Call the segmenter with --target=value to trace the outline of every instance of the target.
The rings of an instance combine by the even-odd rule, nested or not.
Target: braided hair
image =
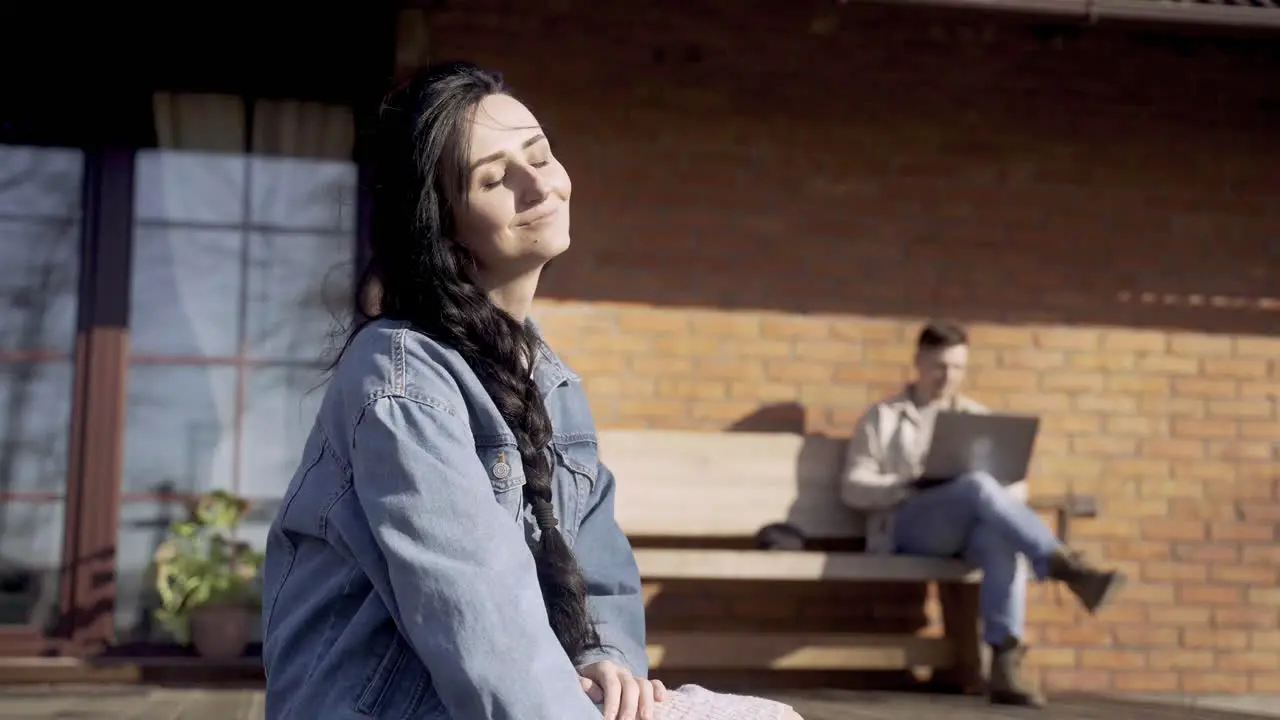
[[[468,251],[455,241],[455,209],[464,201],[470,183],[468,149],[472,117],[484,97],[509,93],[499,76],[467,63],[455,62],[430,66],[384,99],[373,143],[373,201],[370,263],[361,282],[360,297],[368,297],[363,288],[374,283],[377,307],[363,309],[368,320],[380,317],[408,321],[420,332],[456,349],[478,377],[515,437],[525,475],[524,500],[531,509],[541,536],[531,549],[552,631],[575,664],[586,652],[602,645],[588,610],[586,584],[573,553],[558,528],[552,504],[551,420],[531,373],[540,341],[532,330],[493,303],[467,272],[474,264]]]

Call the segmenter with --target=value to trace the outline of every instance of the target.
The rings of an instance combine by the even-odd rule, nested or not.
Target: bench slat
[[[837,481],[847,441],[822,436],[779,433],[670,431],[664,430],[613,430],[600,432],[600,456],[617,478],[616,519],[630,536],[750,537],[767,524],[789,521],[811,537],[858,537],[864,535],[864,518],[840,505]]]
[[[635,553],[641,576],[647,579],[767,580],[782,581],[854,580],[875,581],[923,581],[978,582],[982,573],[954,560],[917,557],[872,555],[859,553],[839,553],[733,550],[639,549]]]
[[[721,632],[650,633],[647,650],[652,668],[668,669],[751,669],[766,668],[776,670],[898,670],[916,667],[951,668],[956,662],[955,648],[944,639],[901,635],[849,634],[756,634]]]

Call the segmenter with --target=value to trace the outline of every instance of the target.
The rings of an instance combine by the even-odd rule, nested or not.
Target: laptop
[[[951,479],[969,472],[987,472],[1004,485],[1016,483],[1027,477],[1041,418],[1034,416],[1006,414],[981,414],[950,411],[940,411],[936,418],[930,446],[926,457],[923,478]]]

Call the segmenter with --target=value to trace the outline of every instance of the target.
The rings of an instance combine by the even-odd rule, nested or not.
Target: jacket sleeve
[[[883,438],[878,437],[879,406],[874,406],[859,419],[849,443],[841,483],[841,496],[844,503],[855,510],[874,511],[889,509],[901,502],[910,494],[909,482],[913,478],[905,478],[885,471]]]
[[[449,716],[480,720],[515,720],[519,718],[563,718],[567,720],[599,720],[599,712],[580,687],[577,673],[549,626],[531,554],[518,524],[496,503],[488,473],[476,455],[469,425],[443,402],[424,396],[391,395],[372,400],[360,415],[353,432],[353,486],[386,563],[392,597],[386,600],[396,623],[430,673]]]
[[[575,541],[575,551],[587,583],[590,608],[598,625],[603,647],[582,659],[582,664],[603,660],[610,660],[626,667],[637,677],[647,676],[648,664],[645,643],[645,610],[638,567],[630,543],[615,519],[616,479],[602,462],[598,468],[596,483],[591,493],[587,510]]]

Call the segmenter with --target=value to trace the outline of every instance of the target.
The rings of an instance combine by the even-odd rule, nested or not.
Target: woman
[[[597,458],[596,432],[580,381],[541,340],[527,316],[543,266],[569,247],[570,181],[534,117],[488,72],[457,62],[429,69],[385,103],[376,140],[372,263],[378,290],[376,318],[353,332],[337,364],[320,412],[268,539],[263,618],[268,720],[363,718],[610,720],[697,718],[799,720],[789,708],[768,700],[716,694],[691,686],[671,691],[646,678],[643,604],[634,556],[614,517],[614,478]]]

